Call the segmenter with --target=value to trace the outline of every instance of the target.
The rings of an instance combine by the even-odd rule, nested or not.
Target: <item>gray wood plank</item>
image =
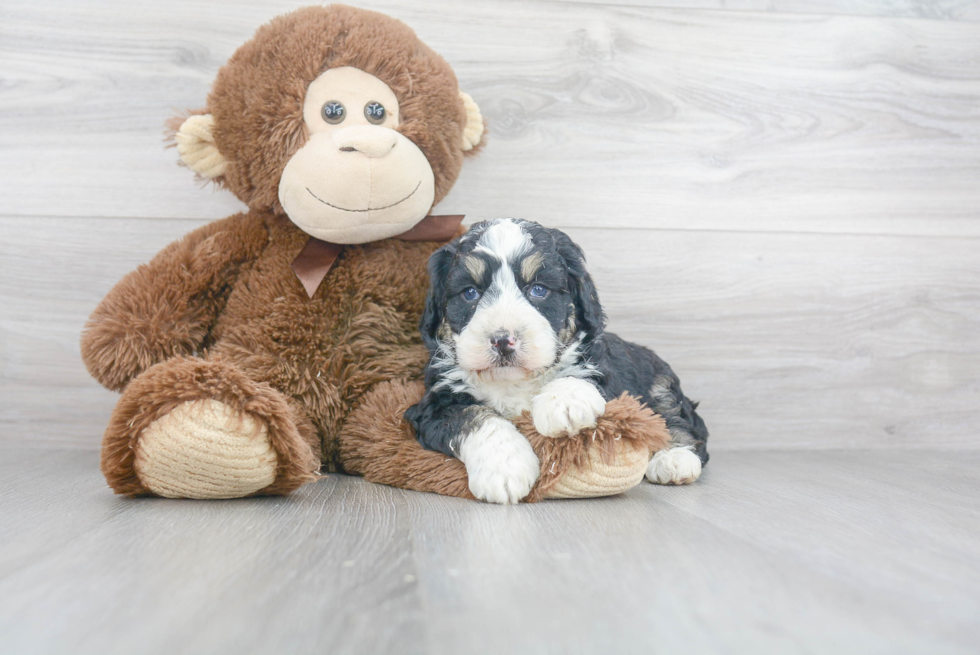
[[[409,530],[404,518],[404,492],[378,485],[352,485],[341,478],[326,479],[291,497],[215,503],[114,498],[101,478],[94,454],[46,450],[43,457],[0,448],[0,462],[4,475],[0,504],[6,534],[18,538],[0,549],[0,643],[4,652],[130,653],[134,652],[289,653],[348,652],[424,653],[424,629],[417,596]]]
[[[888,450],[845,453],[822,451],[805,452],[792,459],[769,452],[757,452],[749,465],[746,452],[731,461],[725,453],[720,460],[725,483],[704,485],[692,493],[684,492],[663,497],[666,501],[758,546],[798,557],[804,552],[808,565],[837,578],[863,583],[887,595],[911,592],[927,596],[933,583],[947,586],[948,594],[932,600],[940,604],[954,597],[963,598],[963,604],[947,609],[954,621],[963,620],[980,627],[980,608],[977,604],[980,581],[980,563],[974,539],[980,524],[980,500],[974,468],[980,459],[979,453],[924,454]],[[751,528],[759,512],[780,517],[761,534]],[[814,541],[814,533],[840,531],[833,539]],[[873,580],[881,571],[891,571],[889,576]],[[838,490],[829,496],[826,489]]]
[[[980,147],[980,32],[973,22],[666,9],[571,3],[427,0],[421,3],[368,2],[364,4],[405,19],[455,66],[462,83],[480,103],[490,124],[491,144],[468,168],[441,208],[448,212],[534,215],[556,224],[749,230],[966,235],[980,235]],[[188,171],[175,167],[175,152],[161,150],[162,123],[176,109],[200,106],[218,67],[259,24],[294,5],[280,2],[72,2],[6,2],[0,12],[0,62],[6,82],[0,88],[0,190],[6,215],[119,216],[214,219],[241,207],[230,195],[196,187]]]
[[[585,248],[613,332],[653,348],[675,367],[689,396],[703,400],[702,413],[716,437],[716,448],[732,442],[742,447],[833,448],[839,447],[976,448],[980,389],[980,244],[977,240],[841,235],[746,234],[717,232],[575,230],[568,231]]]
[[[85,320],[105,294],[124,274],[145,262],[166,245],[200,225],[202,221],[124,220],[71,220],[29,217],[0,220],[8,230],[0,244],[0,397],[0,423],[4,438],[20,442],[42,442],[96,448],[117,396],[94,383],[81,363],[78,343]]]
[[[433,531],[431,503],[426,497],[409,496],[419,530],[427,536],[417,547],[419,569],[438,652],[630,653],[678,651],[710,653],[956,652],[978,643],[977,501],[955,503],[938,517],[932,511],[949,493],[933,494],[937,483],[920,469],[943,474],[961,494],[977,483],[974,454],[958,465],[932,453],[918,463],[913,454],[890,453],[876,466],[873,453],[859,459],[844,453],[741,453],[724,453],[711,463],[699,485],[666,489],[645,485],[615,500],[545,504],[531,509],[526,516],[507,516],[491,508],[447,505],[435,521],[458,529]],[[869,468],[885,481],[859,479]]]
[[[876,17],[922,18],[936,20],[969,21],[980,21],[980,4],[974,0],[822,0],[818,3],[806,0],[684,0],[680,1],[660,0],[551,0],[557,2],[621,5],[685,9],[713,9],[736,12],[797,13],[831,15],[850,15]]]
[[[640,653],[677,651],[707,653],[969,653],[980,647],[980,453],[931,451],[723,452],[714,458],[697,484],[677,489],[643,485],[619,497],[587,501],[553,501],[534,506],[502,507],[389,489],[344,476],[330,476],[290,497],[231,501],[130,500],[113,497],[100,478],[94,454],[0,446],[0,521],[5,528],[0,544],[0,642],[5,652],[32,653],[312,652],[465,653]]]
[[[569,233],[584,246],[614,333],[655,348],[680,373],[687,394],[703,401],[702,412],[712,431],[713,449],[882,447],[976,449],[980,398],[980,271],[977,239],[592,229],[570,228]],[[120,277],[200,221],[32,218],[0,220],[0,308],[0,440],[96,447],[117,396],[98,387],[86,374],[78,355],[78,337],[86,316]]]

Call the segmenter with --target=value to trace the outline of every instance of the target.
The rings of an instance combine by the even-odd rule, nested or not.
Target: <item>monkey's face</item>
[[[410,28],[392,17],[339,4],[304,8],[274,19],[240,47],[220,71],[208,99],[208,108],[180,119],[174,138],[183,163],[201,176],[231,191],[253,211],[279,216],[285,214],[302,230],[321,239],[342,244],[363,243],[399,235],[411,229],[449,192],[462,167],[464,156],[478,151],[484,131],[482,115],[472,98],[460,90],[449,63],[422,43]]]
[[[409,230],[423,218],[433,204],[435,191],[433,170],[422,151],[399,131],[399,104],[393,91],[380,79],[356,68],[342,67],[326,70],[309,85],[303,105],[303,119],[309,133],[309,139],[288,161],[281,175],[278,192],[280,203],[290,219],[308,234],[327,241],[345,244],[362,243],[391,237]]]

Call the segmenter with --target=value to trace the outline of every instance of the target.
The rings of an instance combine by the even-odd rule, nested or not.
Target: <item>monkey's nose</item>
[[[341,152],[357,152],[371,158],[379,158],[388,154],[396,146],[398,134],[392,129],[378,126],[352,126],[337,130],[332,134],[332,139]]]
[[[490,336],[491,346],[502,356],[506,356],[512,354],[516,349],[516,338],[511,334],[507,332],[497,332]]]

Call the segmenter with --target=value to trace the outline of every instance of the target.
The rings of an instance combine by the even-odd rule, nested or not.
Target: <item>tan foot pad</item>
[[[247,496],[272,484],[276,477],[278,458],[270,443],[266,424],[248,414],[240,413],[221,402],[209,399],[185,402],[147,427],[139,440],[135,457],[135,469],[140,481],[145,488],[158,495],[171,498],[217,499]]]
[[[618,452],[611,463],[604,462],[597,448],[588,453],[589,463],[584,466],[567,470],[550,489],[543,494],[543,498],[553,499],[585,498],[614,495],[622,493],[636,486],[642,481],[647,469],[649,458],[648,452],[640,449],[626,448]]]

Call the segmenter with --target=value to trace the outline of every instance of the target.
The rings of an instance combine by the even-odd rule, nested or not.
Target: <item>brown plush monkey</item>
[[[427,286],[426,260],[437,247],[457,233],[458,218],[425,216],[445,196],[460,172],[464,155],[480,146],[484,125],[475,102],[460,91],[451,67],[400,22],[377,13],[334,5],[306,8],[273,20],[237,51],[219,73],[204,110],[181,121],[174,138],[184,164],[235,194],[250,210],[194,231],[121,280],[93,313],[82,336],[82,356],[92,375],[106,387],[123,392],[103,438],[102,471],[116,493],[195,498],[226,498],[260,494],[285,494],[312,480],[320,470],[340,470],[406,488],[469,497],[464,465],[420,446],[401,414],[422,395],[421,375],[427,356],[417,328]],[[627,396],[611,402],[597,429],[572,437],[549,440],[536,434],[529,420],[517,421],[538,452],[542,474],[527,499],[605,495],[632,487],[641,480],[649,457],[667,438],[661,419]]]

